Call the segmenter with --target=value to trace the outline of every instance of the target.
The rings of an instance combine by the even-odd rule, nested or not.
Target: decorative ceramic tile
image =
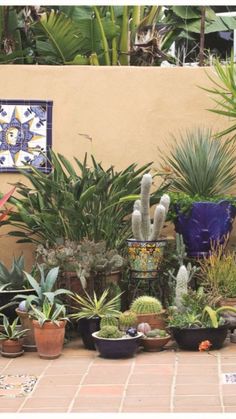
[[[4,100],[0,100],[0,172],[13,172],[26,167],[33,166],[47,173],[50,171],[49,151],[51,147],[52,137],[52,101],[42,101]]]
[[[223,373],[222,376],[222,384],[236,384],[236,372],[231,372],[233,373]]]
[[[33,376],[21,375],[0,375],[0,397],[9,398],[21,397],[29,395],[32,391],[37,381],[37,377]]]

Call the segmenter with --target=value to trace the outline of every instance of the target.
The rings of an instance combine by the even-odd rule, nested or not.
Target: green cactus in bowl
[[[106,315],[101,319],[100,326],[101,330],[103,327],[110,326],[114,326],[118,328],[119,322],[117,318],[111,315]]]
[[[131,305],[130,310],[137,314],[156,314],[160,313],[163,309],[161,303],[157,298],[149,296],[140,296],[133,301]]]
[[[101,330],[97,333],[97,337],[109,339],[118,339],[122,337],[123,335],[123,333],[117,328],[119,327],[113,326],[105,326],[100,329]]]
[[[138,319],[136,313],[131,311],[132,310],[128,310],[120,314],[119,319],[119,323],[120,329],[125,330],[130,327],[133,327],[137,325],[138,321]]]
[[[163,338],[168,336],[167,332],[164,330],[156,329],[154,329],[152,330],[148,332],[147,331],[146,337],[149,338]]]

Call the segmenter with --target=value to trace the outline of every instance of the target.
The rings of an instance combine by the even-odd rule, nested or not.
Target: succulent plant
[[[126,329],[130,327],[135,326],[137,325],[138,321],[136,313],[128,310],[120,314],[119,319],[119,325],[121,329]]]
[[[142,322],[143,323],[139,323],[137,327],[137,330],[145,335],[149,332],[151,331],[151,327],[148,323]]]
[[[22,255],[17,258],[14,257],[13,260],[12,265],[10,270],[7,269],[5,265],[1,262],[0,263],[0,290],[19,290],[24,288],[25,281],[24,272],[24,256]]]
[[[154,219],[153,224],[151,224],[150,215],[150,191],[152,183],[152,177],[150,173],[144,174],[141,183],[141,199],[135,201],[134,206],[132,217],[132,227],[133,235],[134,239],[139,240],[145,240],[156,241],[159,237],[167,215],[170,203],[170,199],[168,195],[164,194],[161,198],[160,203],[156,206],[154,214]]]
[[[111,315],[106,315],[101,319],[100,323],[100,327],[102,328],[106,326],[113,326],[118,327],[119,323],[118,319],[115,317]]]
[[[131,305],[130,310],[136,313],[137,314],[157,314],[161,312],[162,310],[162,305],[160,301],[156,298],[155,297],[147,296],[144,295],[137,298],[133,301]]]
[[[123,333],[117,328],[119,327],[113,326],[105,326],[101,328],[97,335],[98,337],[110,339],[118,339],[122,337],[123,335]]]
[[[167,335],[166,331],[164,330],[156,329],[154,329],[150,331],[146,334],[147,339],[148,338],[162,337],[166,337]]]

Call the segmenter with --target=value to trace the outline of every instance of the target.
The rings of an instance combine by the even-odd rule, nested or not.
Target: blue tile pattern
[[[53,101],[31,100],[0,100],[0,172],[15,172],[20,169],[34,167],[46,173],[50,172],[51,167],[50,162],[50,151],[52,144],[52,109]]]

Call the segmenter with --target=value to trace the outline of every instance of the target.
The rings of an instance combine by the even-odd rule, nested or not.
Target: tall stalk
[[[115,36],[112,40],[112,65],[117,65],[118,63],[118,50],[117,39]],[[114,7],[112,6],[110,6],[111,18],[112,21],[115,25],[115,18]]]
[[[95,6],[93,6],[93,8],[98,24],[101,36],[101,40],[103,47],[105,60],[105,64],[109,66],[111,65],[110,57],[109,52],[109,47],[107,39],[105,33],[102,23],[100,15],[97,7]]]
[[[129,49],[129,23],[128,10],[128,6],[123,6],[123,14],[122,27],[120,41],[120,56],[119,61],[121,65],[129,65],[128,51]]]

